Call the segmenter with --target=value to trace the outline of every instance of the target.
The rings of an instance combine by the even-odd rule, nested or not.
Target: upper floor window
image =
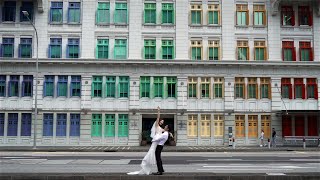
[[[114,59],[127,59],[127,40],[125,39],[117,39],[115,40],[114,51]]]
[[[145,3],[144,6],[144,23],[151,24],[156,24],[156,3]]]
[[[99,39],[97,40],[96,55],[98,59],[108,59],[109,55],[109,40],[107,39]]]
[[[25,21],[29,21],[27,17],[24,15],[23,15],[22,11],[27,11],[29,15],[30,16],[28,16],[30,20],[33,20],[33,2],[22,2],[22,5],[20,9],[20,20],[21,22]]]
[[[57,96],[60,97],[67,97],[68,90],[67,92],[68,86],[68,76],[62,75],[63,76],[58,76],[57,91]]]
[[[191,43],[191,59],[194,60],[202,60],[202,41],[200,40],[192,40]]]
[[[209,40],[208,43],[208,59],[211,60],[219,60],[220,58],[219,51],[220,53],[219,49],[220,43],[218,40]]]
[[[128,98],[129,94],[129,77],[125,76],[121,76],[123,77],[119,77],[119,97],[122,98]]]
[[[44,86],[44,97],[49,96],[53,97],[54,95],[54,85],[55,77],[51,75],[45,75]]]
[[[173,3],[162,3],[162,24],[173,24],[174,22],[174,7]]]
[[[61,58],[62,50],[62,39],[60,38],[51,38],[50,40],[49,51],[48,56],[49,54],[49,58]]]
[[[267,59],[267,56],[266,45],[265,41],[255,41],[254,44],[254,54],[255,60],[262,60],[262,61]]]
[[[70,94],[71,97],[75,97],[76,96],[80,97],[81,95],[81,76],[71,76]]]
[[[53,23],[62,23],[63,21],[63,2],[51,2],[50,13],[50,22]]]
[[[31,75],[25,75],[24,77],[23,75],[22,90],[22,97],[29,96],[29,97],[32,96],[32,91],[33,87],[32,89],[33,83],[33,76]]]
[[[77,38],[70,38],[69,40],[68,38],[67,53],[67,58],[79,58],[79,52],[80,50],[79,45],[79,41],[81,41]]]
[[[296,54],[295,50],[294,43],[293,41],[283,41],[282,44],[282,57],[283,61],[296,61]]]
[[[248,41],[237,41],[237,57],[238,55],[237,59],[240,60],[249,60],[249,52]]]
[[[201,25],[202,23],[202,5],[198,4],[193,4],[195,5],[191,5],[191,25]]]
[[[22,38],[20,39],[19,52],[19,57],[24,58],[31,58],[32,56],[32,38]]]
[[[156,40],[145,40],[144,43],[144,58],[147,59],[156,59]]]
[[[188,78],[188,97],[191,98],[197,98],[197,78],[195,77],[191,77],[193,78]]]
[[[208,5],[208,25],[218,25],[220,24],[219,20],[220,22],[220,6],[218,4],[214,4],[212,5]]]
[[[244,78],[237,77],[239,78],[235,78],[235,98],[245,98],[245,83]]]
[[[116,6],[114,16],[114,23],[117,24],[127,24],[127,3],[117,3],[115,4]]]
[[[271,99],[271,89],[270,78],[260,78],[260,96],[262,99],[265,98]]]
[[[282,6],[281,9],[281,21],[283,26],[294,26],[295,24],[295,17],[294,13],[293,8],[292,6]]]
[[[303,78],[295,78],[294,81],[294,96],[296,100],[298,98],[305,99],[305,85],[303,81]]]
[[[10,75],[9,87],[8,91],[9,93],[9,97],[19,97],[19,84],[20,76],[16,75],[12,75],[11,77]]]
[[[141,77],[140,80],[140,97],[145,97],[150,98],[150,77]]]
[[[308,100],[310,98],[318,99],[318,91],[317,82],[316,78],[307,78],[307,96]]]
[[[262,26],[266,25],[266,14],[265,5],[255,5],[253,6],[254,10],[254,14],[253,12],[254,18],[254,25],[257,26]]]
[[[303,25],[312,26],[313,22],[313,16],[312,11],[311,11],[309,6],[299,6],[298,9],[298,19],[299,25]]]
[[[173,40],[162,40],[162,59],[173,59],[174,57],[174,49]]]
[[[108,2],[98,2],[98,7],[96,17],[96,23],[99,24],[109,24],[110,22],[110,3]]]
[[[249,16],[248,5],[244,4],[237,4],[236,7],[236,11],[237,21],[236,25],[241,26],[245,26],[249,25]]]
[[[223,91],[224,93],[223,86],[223,78],[214,78],[214,82],[213,89],[214,89],[213,93],[213,97],[216,98],[223,98]]]
[[[68,23],[80,23],[80,15],[81,17],[80,8],[80,2],[69,2],[68,13]]]
[[[2,49],[2,57],[14,57],[14,38],[3,38]]]
[[[4,75],[0,75],[0,97],[5,97],[6,95],[6,76]]]
[[[7,22],[15,22],[16,8],[16,2],[14,1],[6,1],[5,0],[4,5],[2,9],[2,21]]]
[[[299,51],[300,61],[313,61],[313,51],[311,47],[311,42],[299,42],[299,49],[300,47]]]
[[[102,97],[102,76],[93,76],[92,89],[92,97]]]
[[[201,78],[201,83],[200,81],[201,88],[200,86],[201,94],[201,98],[210,98],[210,83],[211,85],[210,80],[210,78]]]
[[[285,98],[292,99],[292,88],[291,79],[289,78],[282,78],[281,81],[281,94],[282,98]]]
[[[248,98],[252,98],[257,99],[258,97],[258,89],[257,78],[248,78],[248,82],[247,89],[248,87],[247,96]]]

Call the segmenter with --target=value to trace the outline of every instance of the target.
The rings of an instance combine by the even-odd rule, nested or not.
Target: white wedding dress
[[[126,174],[131,175],[147,175],[151,174],[152,170],[152,166],[156,164],[155,151],[158,144],[158,142],[152,142],[151,146],[149,150],[145,156],[144,157],[141,163],[141,168],[143,168],[139,171],[136,171],[128,173]],[[151,130],[151,137],[154,138],[158,135],[161,135],[162,133],[162,128],[159,126],[158,125],[156,129],[156,123],[155,121]]]

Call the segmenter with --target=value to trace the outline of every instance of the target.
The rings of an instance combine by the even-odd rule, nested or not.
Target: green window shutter
[[[197,11],[193,10],[192,12],[191,10],[191,24],[196,25],[201,25],[201,11]]]
[[[108,54],[109,56],[109,40],[107,39],[98,39],[97,42],[96,55],[98,59],[107,59],[109,58]]]
[[[214,95],[215,93],[214,97],[217,98],[222,98],[222,84],[214,84]]]
[[[238,60],[247,60],[247,48],[245,47],[242,47],[238,48]]]
[[[176,98],[176,81],[177,83],[176,77],[167,77],[167,93],[168,97],[171,97]]]
[[[47,82],[46,85],[46,90],[45,95],[48,96],[53,96],[54,92],[54,83],[52,82]]]
[[[310,53],[309,49],[301,49],[301,61],[310,61]]]
[[[119,114],[118,125],[118,136],[121,137],[128,137],[128,115],[126,114]]]
[[[174,5],[171,3],[163,3],[162,6],[162,23],[165,24],[173,24],[174,22]]]
[[[268,98],[268,94],[269,90],[268,92],[269,86],[270,85],[262,84],[261,87],[261,98]]]
[[[92,97],[102,97],[102,76],[93,76],[92,91]]]
[[[162,40],[162,59],[173,59],[174,57],[174,49],[173,40]]]
[[[209,96],[209,84],[201,84],[201,97],[204,98],[208,98]]]
[[[125,39],[117,39],[115,40],[114,55],[114,59],[127,59],[127,40]]]
[[[163,95],[163,85],[164,87],[163,81],[163,77],[154,77],[154,83],[153,81],[154,89],[154,97],[161,97],[162,99]]]
[[[256,98],[256,85],[249,84],[248,87],[248,98]]]
[[[115,11],[114,16],[114,23],[117,24],[127,24],[127,3],[116,3]]]
[[[193,98],[197,97],[197,85],[195,84],[190,84],[188,85],[189,87],[188,91],[189,89],[189,96],[187,97],[193,97]]]
[[[155,24],[156,24],[156,4],[154,3],[145,3],[144,6],[145,10],[144,8],[144,23]]]
[[[96,17],[96,23],[99,24],[109,24],[110,22],[110,3],[108,2],[98,2],[98,7]]]
[[[116,87],[115,82],[116,84],[116,77],[112,76],[108,76],[110,77],[106,77],[106,97],[113,97],[113,98],[115,97]]]
[[[128,98],[129,96],[129,77],[127,76],[122,76],[124,77],[119,77],[119,96],[120,98],[124,97]]]
[[[140,80],[140,97],[146,97],[150,98],[150,77],[141,77]]]
[[[102,135],[102,115],[100,114],[92,114],[92,119],[91,134],[92,137],[101,137]]]
[[[264,54],[264,48],[255,48],[255,60],[264,60],[265,59]]]
[[[292,53],[292,49],[284,49],[284,61],[292,61],[293,60]]]
[[[217,47],[209,47],[209,60],[219,60],[219,48]]]
[[[106,114],[105,117],[105,132],[104,130],[105,137],[114,137],[115,135],[115,115],[113,114]]]
[[[144,43],[144,58],[147,59],[155,59],[156,57],[156,41],[154,40],[145,40]]]
[[[219,23],[219,18],[218,11],[209,11],[208,14],[209,18],[208,16],[208,24],[211,25],[218,25]]]

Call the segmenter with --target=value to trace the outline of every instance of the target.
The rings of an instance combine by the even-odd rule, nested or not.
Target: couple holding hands
[[[152,171],[152,165],[153,165],[157,164],[158,172],[152,174],[156,175],[162,175],[164,171],[162,164],[161,155],[162,150],[164,145],[168,138],[169,134],[172,138],[172,134],[169,131],[169,126],[167,125],[163,128],[160,126],[164,124],[164,120],[162,118],[160,121],[160,107],[157,108],[158,111],[157,118],[153,125],[151,129],[151,133],[150,135],[152,139],[152,144],[149,150],[145,156],[144,157],[141,163],[141,170],[128,173],[126,174],[131,175],[150,175]]]

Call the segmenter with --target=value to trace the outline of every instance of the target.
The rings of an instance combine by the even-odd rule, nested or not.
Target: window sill
[[[0,23],[5,24],[16,24],[16,22],[14,21],[3,21]]]

